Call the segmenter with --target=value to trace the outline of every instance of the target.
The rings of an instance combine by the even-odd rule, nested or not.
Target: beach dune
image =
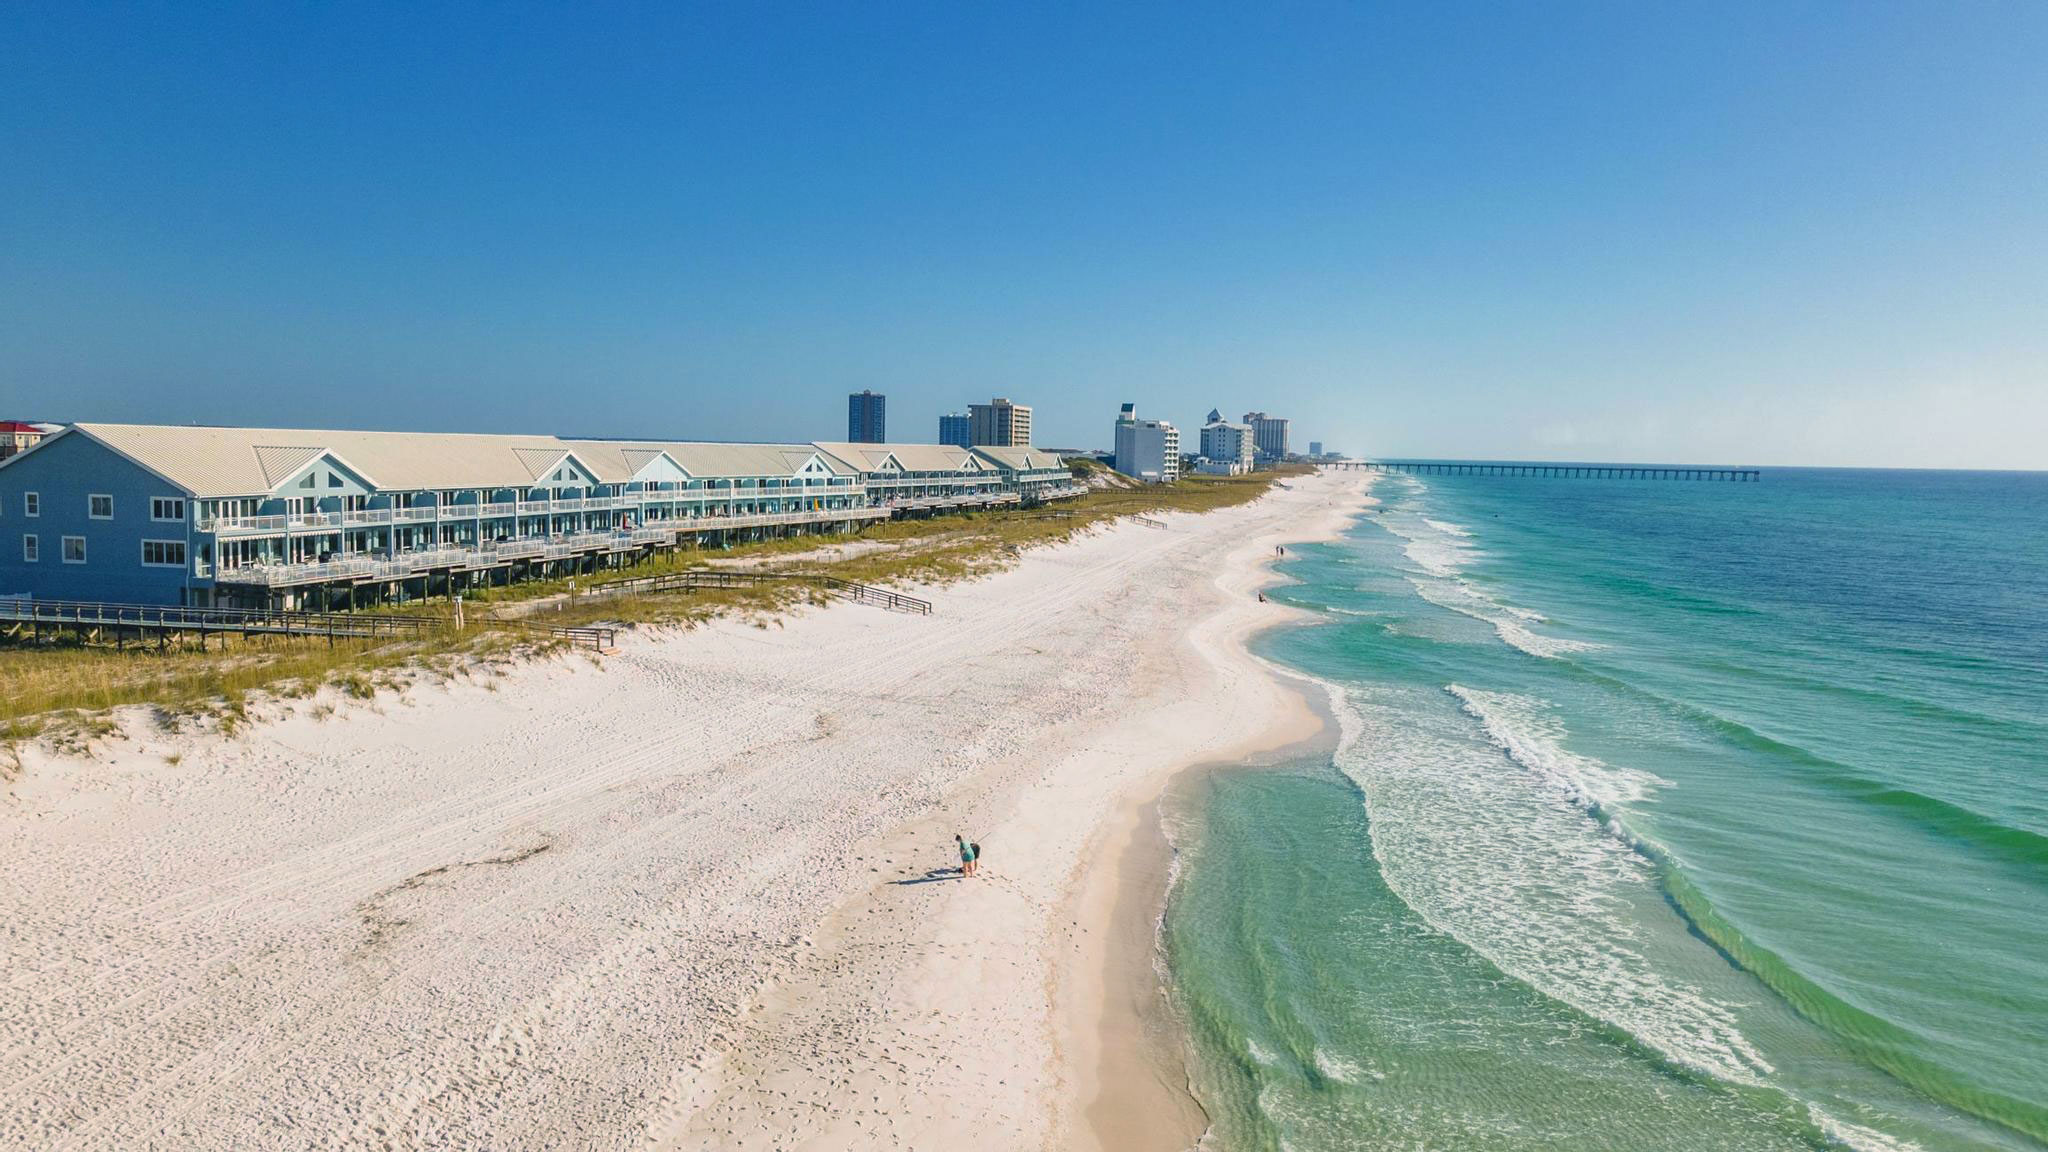
[[[1148,961],[1161,849],[1144,841],[1145,807],[1175,769],[1297,740],[1315,725],[1298,692],[1242,649],[1246,634],[1286,615],[1252,596],[1275,543],[1325,534],[1360,502],[1358,478],[1302,477],[1250,506],[1168,519],[1165,532],[1126,524],[1026,556],[1011,572],[940,590],[930,619],[841,606],[758,627],[742,621],[628,637],[612,658],[566,658],[364,701],[299,702],[234,738],[164,734],[138,714],[89,758],[31,756],[0,808],[7,981],[0,988],[0,1145],[56,1148],[445,1147],[1132,1147],[1109,1133],[1145,1131],[1165,1147],[1198,1136],[1200,1118],[1147,1029],[1157,992]],[[982,875],[953,875],[955,830],[984,845]]]

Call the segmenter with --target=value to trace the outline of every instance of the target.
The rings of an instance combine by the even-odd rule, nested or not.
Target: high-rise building
[[[970,404],[970,435],[974,446],[1018,447],[1031,445],[1032,423],[1032,409],[1028,406],[1014,404],[1006,398],[996,397],[988,404]]]
[[[970,417],[966,414],[948,413],[939,417],[939,430],[938,443],[945,445],[967,448],[974,447]]]
[[[1124,403],[1121,408],[1115,431],[1115,469],[1124,475],[1154,483],[1171,483],[1178,479],[1180,466],[1179,432],[1170,422],[1138,419],[1134,403]]]
[[[1288,456],[1288,420],[1284,418],[1269,417],[1265,412],[1247,412],[1242,422],[1253,429],[1258,453],[1262,457],[1277,460]]]
[[[1254,430],[1249,425],[1229,422],[1218,419],[1205,424],[1200,433],[1200,454],[1213,462],[1228,464],[1242,464],[1248,468],[1252,465],[1257,452]]]
[[[1311,441],[1309,445],[1309,452],[1310,456],[1319,458],[1324,455],[1323,442],[1317,441]]]
[[[886,443],[885,395],[867,390],[849,395],[848,441],[856,443]]]

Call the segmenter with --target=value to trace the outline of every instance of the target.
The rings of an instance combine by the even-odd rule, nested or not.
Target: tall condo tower
[[[938,442],[943,445],[965,448],[973,448],[972,427],[970,418],[967,414],[949,413],[939,417],[939,431]]]
[[[1242,422],[1253,429],[1257,449],[1260,456],[1277,460],[1288,456],[1288,435],[1289,421],[1284,418],[1271,417],[1263,412],[1248,412]]]
[[[848,428],[847,441],[857,443],[886,443],[885,418],[886,395],[866,390],[849,395]]]
[[[1119,473],[1151,483],[1171,483],[1179,478],[1179,431],[1170,422],[1138,419],[1134,403],[1124,403],[1121,408],[1115,430],[1115,468]]]
[[[969,418],[972,446],[1003,447],[1022,447],[1031,445],[1032,425],[1032,409],[1028,406],[1013,404],[1008,398],[996,397],[988,404],[970,404]]]

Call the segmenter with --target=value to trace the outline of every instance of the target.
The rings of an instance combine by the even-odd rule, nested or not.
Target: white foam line
[[[1598,929],[1604,902],[1596,891],[1575,903],[1575,918],[1532,948],[1504,948],[1484,937],[1484,925],[1526,925],[1536,918],[1498,907],[1475,910],[1467,899],[1433,905],[1419,889],[1417,864],[1390,858],[1391,833],[1412,828],[1418,814],[1392,812],[1374,783],[1370,756],[1386,759],[1395,750],[1365,746],[1375,729],[1357,692],[1329,679],[1309,677],[1327,693],[1339,727],[1337,765],[1359,787],[1368,815],[1372,856],[1388,888],[1432,930],[1453,938],[1536,991],[1624,1030],[1675,1063],[1722,1081],[1782,1092],[1802,1106],[1827,1139],[1858,1152],[1918,1152],[1920,1145],[1840,1120],[1821,1107],[1791,1093],[1772,1079],[1775,1069],[1738,1031],[1732,1012],[1695,989],[1662,980],[1627,942],[1627,935],[1587,948],[1589,931]],[[1496,722],[1487,725],[1497,745],[1516,744],[1551,785],[1587,795],[1603,792],[1621,796],[1660,783],[1655,777],[1621,770],[1544,745],[1542,738],[1518,732],[1502,741],[1512,722],[1501,718],[1503,700],[1531,700],[1467,691],[1459,693],[1496,706]],[[1620,884],[1648,878],[1648,863],[1617,843],[1616,856],[1580,856],[1586,876]],[[1569,982],[1574,972],[1528,963],[1575,950],[1596,962],[1584,986]],[[1435,862],[1448,868],[1482,853],[1484,846],[1461,842]]]
[[[1464,581],[1423,580],[1410,576],[1409,581],[1423,600],[1492,625],[1502,641],[1527,654],[1546,659],[1555,659],[1570,653],[1598,649],[1600,645],[1590,642],[1547,636],[1533,631],[1517,616],[1521,614],[1486,597]]]

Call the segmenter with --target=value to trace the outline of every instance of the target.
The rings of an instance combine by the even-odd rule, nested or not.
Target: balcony
[[[447,547],[408,553],[351,556],[320,562],[258,564],[219,572],[217,584],[274,587],[336,582],[365,582],[408,578],[435,571],[480,570],[519,561],[558,560],[598,552],[620,552],[646,546],[672,544],[680,534],[744,528],[887,518],[889,511],[877,508],[853,508],[794,512],[678,518],[626,531],[607,531],[495,541],[476,547]],[[203,562],[195,562],[195,576],[206,576],[212,572]]]
[[[229,516],[197,519],[195,526],[198,532],[226,536],[279,535],[333,532],[351,528],[552,515],[616,510],[639,511],[645,507],[678,508],[738,500],[793,500],[829,497],[859,501],[865,498],[865,488],[852,486],[739,489],[700,489],[645,492],[611,496],[479,504],[430,505],[403,509],[372,508],[290,515]]]

